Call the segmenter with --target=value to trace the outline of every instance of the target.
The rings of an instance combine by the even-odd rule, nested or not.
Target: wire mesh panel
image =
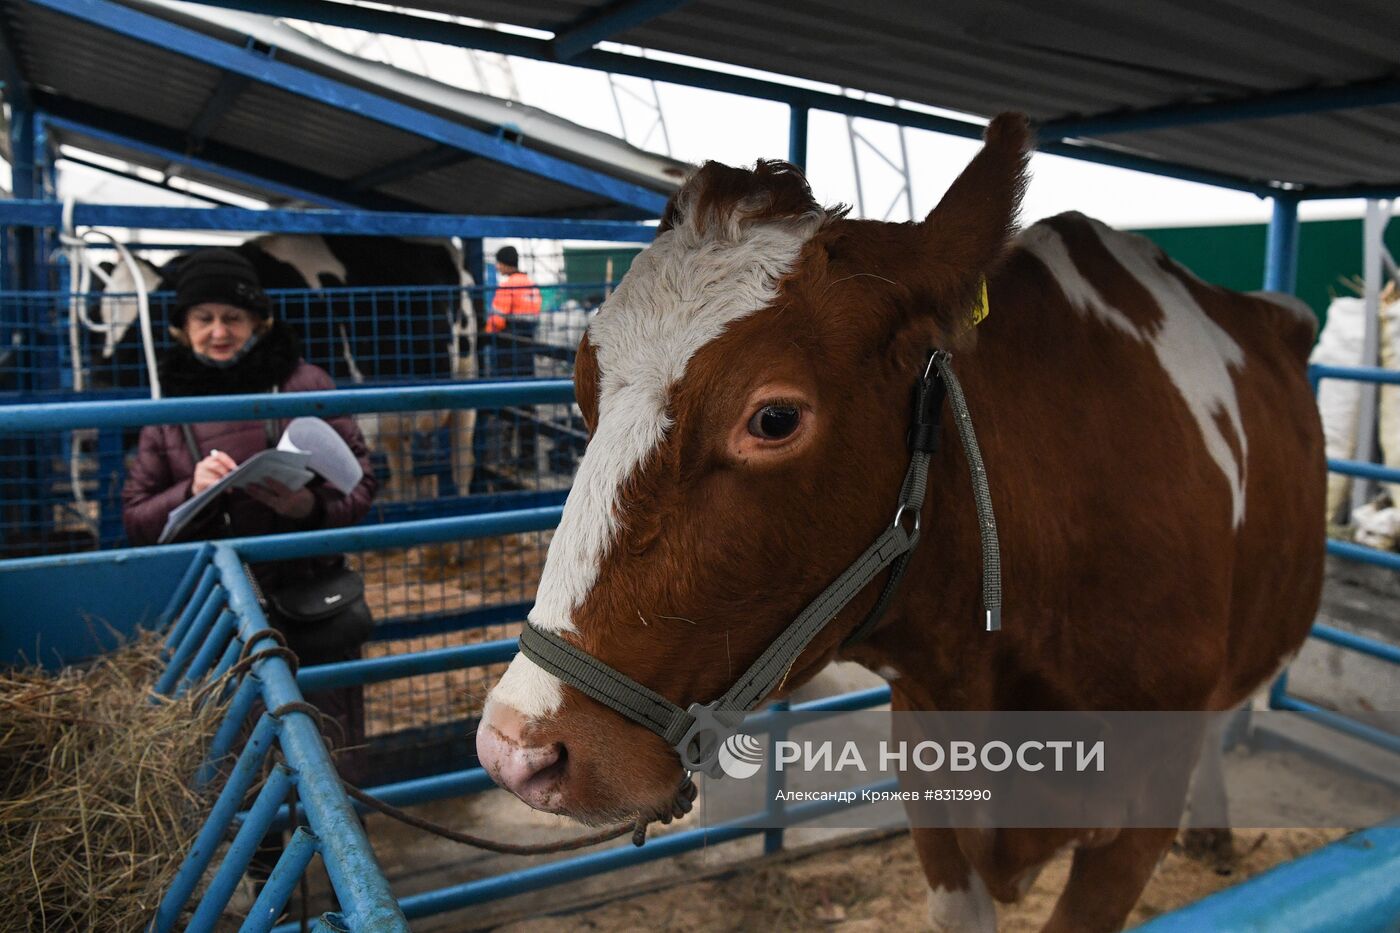
[[[352,555],[353,566],[364,576],[366,600],[377,620],[375,640],[364,646],[365,658],[392,657],[516,638],[533,598],[552,532],[527,533]],[[369,685],[364,692],[365,724],[371,770],[380,781],[399,780],[459,767],[475,759],[474,735],[487,692],[504,671],[505,663],[406,676]]]
[[[571,373],[572,356],[589,318],[612,288],[611,282],[539,285],[539,313],[513,315],[521,326],[499,331],[488,324],[496,297],[513,289],[489,287],[427,286],[268,290],[272,318],[286,322],[298,337],[304,358],[330,373],[341,386],[395,384],[433,380],[524,378]],[[142,301],[135,293],[0,292],[0,394],[13,399],[43,397],[54,401],[75,392],[115,393],[114,397],[149,394],[151,384],[142,324]],[[154,359],[158,360],[171,347],[174,294],[156,291],[145,297]]]
[[[329,371],[341,388],[572,376],[574,353],[592,312],[611,286],[606,282],[541,287],[541,311],[494,333],[482,326],[497,290],[428,286],[363,289],[276,290],[269,292],[274,317],[285,322],[298,334],[305,359]],[[388,521],[490,507],[482,497],[566,490],[587,436],[575,406],[558,404],[481,410],[399,412],[358,416],[380,487],[371,521]],[[0,402],[58,402],[81,398],[140,398],[150,394],[150,380],[136,295],[0,291],[0,315],[10,342],[0,354]],[[126,546],[119,499],[139,431],[134,428],[106,428],[0,437],[0,557]],[[148,296],[154,358],[170,351],[171,293]]]
[[[573,419],[571,405],[529,405],[530,399],[563,399],[568,385],[550,384],[373,390],[321,393],[353,407],[360,398],[370,407],[401,407],[419,397],[443,398],[444,410],[372,412],[355,415],[377,454],[381,485],[366,522],[392,532],[409,519],[491,518],[498,514],[556,509],[563,504],[583,439],[546,422],[541,410],[551,409]],[[500,525],[500,532],[384,549],[347,548],[349,564],[363,576],[366,602],[376,625],[362,654],[373,660],[514,638],[533,600],[551,531],[521,531]],[[79,446],[97,436],[120,441],[132,421],[142,424],[174,406],[185,406],[193,423],[228,417],[228,409],[241,410],[238,398],[143,402],[137,415],[95,404],[15,407],[9,425],[0,411],[0,505],[0,540],[11,554],[88,548],[122,542],[122,444],[111,444],[105,462]],[[373,685],[364,695],[370,760],[377,771],[405,779],[474,758],[473,734],[483,698],[501,669],[488,668],[406,676]],[[276,399],[284,420],[327,404],[319,398],[291,392]],[[52,420],[65,408],[76,413],[61,424],[96,424],[100,427],[14,433],[12,426]],[[477,411],[462,405],[471,399],[511,401],[519,404]]]

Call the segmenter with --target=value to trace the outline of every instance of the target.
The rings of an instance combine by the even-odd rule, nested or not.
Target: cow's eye
[[[748,425],[748,432],[756,437],[768,440],[780,440],[789,436],[796,430],[800,419],[800,411],[796,406],[780,404],[762,406],[751,418]]]

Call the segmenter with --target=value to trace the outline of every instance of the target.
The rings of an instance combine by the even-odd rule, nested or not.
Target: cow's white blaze
[[[690,217],[684,217],[636,258],[629,272],[589,326],[589,339],[597,354],[601,382],[596,431],[582,459],[546,559],[530,621],[548,631],[573,631],[572,614],[596,582],[598,569],[617,531],[616,508],[621,487],[663,440],[671,424],[666,406],[670,388],[682,379],[691,358],[732,324],[773,303],[780,278],[790,271],[802,247],[826,217],[822,214],[774,222],[745,224],[739,212],[730,222],[699,231]],[[503,703],[534,719],[553,713],[562,701],[562,684],[525,657],[517,655],[491,695],[491,701]]]
[[[1120,266],[1148,292],[1163,313],[1159,324],[1142,328],[1121,310],[1111,305],[1075,264],[1060,234],[1049,224],[1037,224],[1023,232],[1018,243],[1045,264],[1074,308],[1149,346],[1185,402],[1201,432],[1207,452],[1225,476],[1232,498],[1234,527],[1242,526],[1245,510],[1244,478],[1248,447],[1233,376],[1243,368],[1244,353],[1232,337],[1210,318],[1179,278],[1160,267],[1158,250],[1145,238],[1116,231],[1092,219],[1081,217]],[[1223,413],[1238,447],[1238,457],[1217,420]]]

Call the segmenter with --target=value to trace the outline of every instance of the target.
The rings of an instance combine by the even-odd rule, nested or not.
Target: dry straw
[[[153,698],[151,687],[162,665],[159,638],[150,634],[90,664],[57,672],[0,670],[0,927],[15,920],[35,930],[140,930],[146,926],[213,800],[191,786],[218,719],[221,705],[190,695],[177,700]]]

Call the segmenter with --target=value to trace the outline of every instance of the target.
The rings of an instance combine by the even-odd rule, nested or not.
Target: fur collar
[[[228,368],[219,368],[205,364],[186,346],[175,342],[164,354],[159,365],[159,375],[164,395],[171,397],[264,393],[283,384],[296,368],[301,357],[299,340],[289,326],[276,319],[246,355]]]

